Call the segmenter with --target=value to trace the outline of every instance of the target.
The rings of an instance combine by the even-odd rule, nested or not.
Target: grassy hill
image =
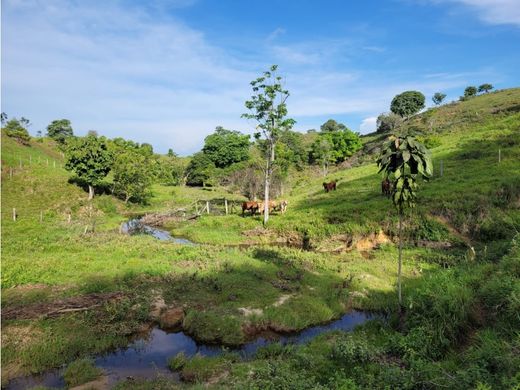
[[[364,137],[364,149],[344,167],[333,172],[324,180],[339,179],[338,191],[325,194],[321,186],[324,178],[306,171],[290,176],[289,209],[285,215],[273,215],[268,230],[262,229],[259,217],[205,215],[194,221],[168,225],[170,231],[205,245],[182,246],[143,236],[119,235],[119,224],[135,213],[168,210],[212,198],[241,199],[224,188],[208,191],[194,188],[154,186],[154,197],[148,206],[128,206],[109,195],[99,195],[90,206],[85,191],[67,181],[70,175],[62,167],[62,157],[55,145],[46,140],[23,146],[2,135],[2,380],[70,363],[74,359],[126,344],[129,336],[151,321],[152,304],[161,298],[171,307],[184,307],[183,329],[199,340],[238,345],[260,329],[296,330],[335,318],[352,308],[395,313],[396,248],[392,241],[396,231],[396,215],[391,202],[380,194],[380,180],[374,160],[384,135],[375,134]],[[404,294],[407,307],[404,329],[399,330],[391,316],[388,322],[369,325],[353,334],[329,334],[302,348],[268,350],[249,362],[190,360],[182,370],[198,370],[202,381],[227,373],[215,386],[242,388],[318,388],[438,388],[474,388],[478,385],[510,389],[519,378],[520,249],[514,239],[520,228],[520,89],[510,89],[431,109],[409,120],[404,127],[415,130],[433,152],[434,178],[420,187],[418,207],[408,217],[404,258]],[[314,250],[306,252],[296,248],[256,245],[240,248],[237,244],[258,244],[279,240],[300,243],[306,236]],[[86,302],[84,311],[50,315],[67,302]],[[169,383],[123,383],[121,388],[159,388]],[[238,308],[258,309],[260,314],[247,318]],[[93,300],[100,296],[106,298],[102,305]],[[475,256],[467,249],[474,246]]]

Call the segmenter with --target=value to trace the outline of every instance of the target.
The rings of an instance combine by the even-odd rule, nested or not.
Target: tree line
[[[425,95],[418,91],[406,91],[395,96],[390,104],[390,113],[382,113],[378,116],[376,124],[376,132],[383,133],[391,132],[398,128],[402,123],[425,108]],[[460,96],[459,100],[464,101],[476,96],[480,93],[487,93],[495,88],[489,83],[484,83],[477,87],[473,86],[469,86],[465,88],[463,96]],[[437,92],[432,96],[432,100],[435,106],[441,106],[447,95],[441,92]]]

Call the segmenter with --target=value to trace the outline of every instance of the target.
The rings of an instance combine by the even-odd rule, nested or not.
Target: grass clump
[[[102,370],[96,367],[91,359],[84,358],[75,361],[68,366],[64,373],[64,379],[68,387],[72,387],[76,386],[92,381],[96,379],[102,375]]]

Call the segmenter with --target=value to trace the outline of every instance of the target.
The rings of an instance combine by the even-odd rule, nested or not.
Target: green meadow
[[[212,358],[172,356],[169,366],[186,380],[178,383],[165,378],[128,380],[115,385],[120,389],[211,388],[262,389],[520,389],[520,88],[480,95],[470,100],[430,109],[406,122],[405,127],[418,133],[421,140],[431,149],[435,171],[431,180],[420,184],[418,206],[406,214],[403,276],[406,313],[400,321],[396,314],[397,214],[390,200],[381,195],[381,177],[374,162],[384,136],[373,134],[362,138],[364,147],[345,165],[333,170],[325,178],[310,169],[291,172],[284,197],[288,202],[287,213],[275,213],[264,230],[260,216],[243,216],[238,206],[228,215],[205,214],[188,221],[171,221],[162,227],[199,245],[189,246],[158,240],[150,236],[120,234],[120,224],[135,216],[193,207],[194,202],[229,200],[238,204],[246,198],[224,186],[206,188],[153,184],[151,200],[145,205],[127,204],[109,194],[97,194],[90,204],[85,190],[70,182],[60,151],[51,139],[33,140],[25,147],[2,133],[2,386],[11,379],[67,365],[66,382],[70,387],[96,379],[100,374],[89,358],[125,345],[152,322],[153,305],[160,299],[169,307],[183,308],[182,329],[198,341],[229,346],[241,345],[266,329],[289,333],[336,319],[353,309],[378,312],[387,319],[372,321],[349,333],[337,331],[326,333],[301,346],[273,344],[259,350],[253,358],[243,360],[231,353]],[[82,302],[82,310],[58,312],[68,302]],[[325,194],[322,182],[338,179],[337,190]],[[301,249],[304,238],[310,245],[310,250]]]

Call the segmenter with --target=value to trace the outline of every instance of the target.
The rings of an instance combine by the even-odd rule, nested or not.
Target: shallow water
[[[205,356],[215,356],[227,351],[237,352],[244,358],[251,358],[259,348],[273,343],[290,344],[302,344],[325,332],[335,330],[351,331],[358,325],[362,324],[371,319],[380,318],[377,315],[358,311],[352,311],[339,319],[329,323],[308,328],[300,332],[284,335],[274,335],[269,338],[260,337],[237,348],[227,348],[217,345],[211,345],[197,344],[195,340],[183,332],[167,332],[157,328],[152,329],[148,336],[135,341],[125,348],[94,358],[96,366],[103,368],[112,384],[128,377],[141,378],[155,378],[158,374],[178,380],[178,375],[169,371],[167,364],[168,359],[181,352],[188,356],[199,354]],[[39,385],[62,388],[66,385],[62,379],[63,369],[56,369],[43,374],[19,378],[10,382],[6,389],[12,390],[25,389]]]
[[[173,237],[168,231],[160,229],[141,223],[139,219],[133,219],[126,222],[122,224],[122,232],[132,235],[137,234],[145,234],[150,235],[160,240],[171,241],[178,244],[187,245],[196,245],[195,243],[185,238],[179,237]]]

